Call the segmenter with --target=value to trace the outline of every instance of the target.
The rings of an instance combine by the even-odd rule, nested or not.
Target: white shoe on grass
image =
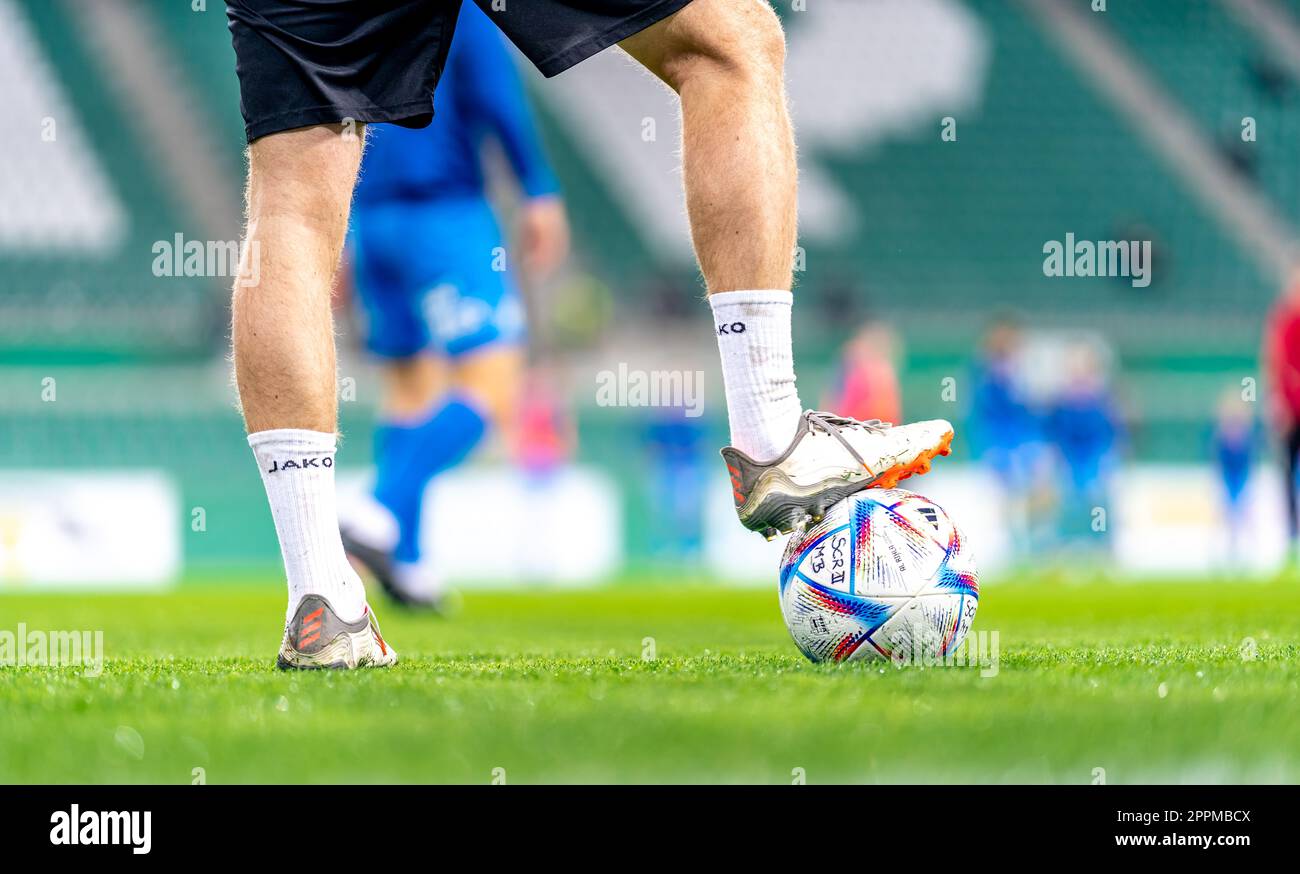
[[[340,619],[326,598],[318,595],[306,595],[302,599],[286,627],[285,634],[277,660],[279,669],[353,669],[361,667],[382,667],[395,664],[398,656],[382,637],[378,624],[368,605],[359,619],[348,623]]]

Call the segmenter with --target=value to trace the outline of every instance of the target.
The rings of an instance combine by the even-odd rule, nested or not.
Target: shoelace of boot
[[[860,420],[823,411],[810,410],[805,413],[806,420],[815,424],[822,430],[829,432],[846,427],[851,428],[858,427],[870,430],[881,431],[893,427],[892,423],[886,422],[880,419]]]
[[[882,432],[893,425],[878,419],[864,421],[823,411],[808,410],[805,414],[810,430],[821,430],[835,438],[858,463],[870,473],[871,469],[857,451],[840,432],[845,428],[860,428],[873,431]]]

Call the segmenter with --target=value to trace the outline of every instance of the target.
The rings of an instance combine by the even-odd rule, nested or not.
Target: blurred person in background
[[[824,400],[822,408],[864,421],[879,420],[886,422],[902,422],[901,397],[896,366],[898,354],[898,340],[892,328],[884,322],[872,320],[865,324],[843,347],[831,390]]]
[[[661,524],[655,538],[657,557],[668,562],[691,561],[699,556],[702,538],[704,509],[707,504],[704,442],[707,432],[703,417],[687,415],[687,410],[680,406],[652,407],[645,429],[645,440],[649,457],[649,496],[653,515]]]
[[[420,541],[424,496],[432,477],[462,462],[491,429],[508,435],[518,417],[525,356],[524,307],[488,195],[483,153],[488,140],[498,144],[520,189],[518,254],[523,273],[535,281],[550,275],[567,255],[569,232],[558,185],[541,146],[519,76],[501,35],[471,2],[463,10],[438,93],[438,115],[427,129],[386,128],[373,133],[365,154],[353,212],[351,251],[367,349],[382,360],[384,391],[375,437],[376,479],[372,493],[378,507],[344,509],[342,538],[349,557],[363,565],[396,601],[409,606],[436,607],[443,591],[435,557],[424,555]]]
[[[1109,387],[1106,369],[1097,352],[1091,345],[1081,342],[1068,349],[1066,381],[1058,396],[1054,399],[1044,420],[1044,434],[1057,451],[1061,463],[1062,511],[1059,533],[1067,545],[1094,546],[1105,529],[1104,520],[1095,515],[1097,508],[1106,509],[1110,476],[1118,459],[1121,431],[1117,405]]]
[[[559,386],[560,381],[553,367],[545,364],[535,364],[528,369],[513,431],[512,454],[529,483],[543,483],[572,459],[577,447],[577,429],[563,392]]]
[[[967,431],[975,457],[988,467],[1004,490],[1012,536],[1008,539],[1018,550],[1031,551],[1046,538],[1046,519],[1053,501],[1047,469],[1047,455],[1043,440],[1041,416],[1032,406],[1023,386],[1022,332],[1014,321],[1003,317],[991,324],[984,334],[979,357],[973,368],[971,400]]]
[[[1297,459],[1300,454],[1300,273],[1298,273],[1270,312],[1265,329],[1263,357],[1269,395],[1270,421],[1282,451],[1282,468],[1290,547],[1289,556],[1292,561],[1296,559],[1300,520],[1297,505]]]
[[[1245,544],[1243,536],[1245,529],[1245,504],[1243,498],[1250,475],[1258,440],[1257,425],[1250,405],[1241,398],[1240,389],[1228,388],[1220,398],[1212,441],[1213,456],[1223,490],[1224,506],[1228,533],[1227,558],[1230,565],[1237,561]]]

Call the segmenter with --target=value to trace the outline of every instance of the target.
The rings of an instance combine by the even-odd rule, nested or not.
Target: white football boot
[[[360,667],[383,667],[397,663],[397,654],[383,639],[377,622],[368,605],[360,618],[353,622],[345,622],[339,618],[326,598],[318,595],[308,595],[303,597],[287,625],[276,665],[282,669],[352,669]]]
[[[805,411],[791,445],[780,457],[768,462],[758,462],[731,446],[721,450],[731,478],[736,509],[743,526],[761,533],[770,540],[809,519],[818,522],[828,508],[846,496],[869,487],[894,488],[903,479],[928,472],[935,456],[949,454],[954,431],[950,423],[941,419],[896,426],[876,420],[865,422],[820,411]]]

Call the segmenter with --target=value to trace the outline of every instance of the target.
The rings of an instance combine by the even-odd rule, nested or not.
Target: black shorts
[[[389,122],[409,127],[425,127],[433,116],[433,93],[448,53],[461,0],[227,0],[227,14],[237,61],[242,111],[249,141],[279,131],[316,124],[345,122]],[[681,9],[688,0],[474,0],[545,76],[552,76]]]

